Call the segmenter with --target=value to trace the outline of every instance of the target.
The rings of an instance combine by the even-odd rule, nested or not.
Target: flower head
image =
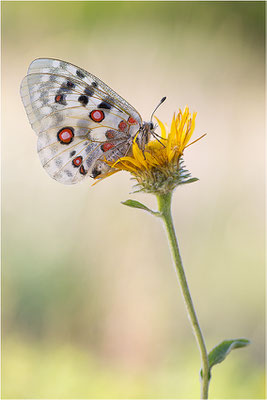
[[[204,136],[204,135],[189,144],[190,139],[194,131],[196,114],[195,111],[192,116],[187,106],[183,112],[180,109],[176,116],[174,113],[171,125],[170,132],[167,134],[165,125],[161,121],[157,119],[161,132],[161,138],[158,140],[153,140],[148,143],[143,151],[139,148],[135,137],[132,147],[132,152],[126,156],[119,159],[115,162],[106,162],[114,169],[107,174],[98,177],[102,179],[118,171],[123,170],[130,172],[137,181],[138,191],[143,191],[153,193],[167,193],[171,191],[178,185],[195,181],[198,178],[190,178],[190,173],[184,168],[182,157],[184,149]]]

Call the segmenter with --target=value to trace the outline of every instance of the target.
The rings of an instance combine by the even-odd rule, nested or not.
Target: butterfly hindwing
[[[115,160],[124,155],[129,151],[133,138],[140,128],[142,121],[140,116],[134,108],[100,80],[84,70],[62,61],[50,59],[36,59],[29,67],[28,74],[24,79],[21,86],[21,94],[28,117],[32,127],[38,135],[38,152],[43,166],[52,177],[60,182],[70,184],[78,182],[87,175],[97,176],[97,174],[108,171],[110,167],[101,160],[107,159]]]
[[[63,140],[67,142],[65,146],[58,141],[46,145],[42,133],[38,140],[38,151],[42,164],[48,173],[55,179],[62,183],[76,183],[83,179],[83,177],[89,174],[96,177],[99,167],[104,168],[106,164],[101,161],[104,152],[106,160],[113,159],[116,150],[115,146],[110,148],[103,143],[94,142],[82,137],[74,137],[72,140],[72,132],[70,127],[66,127],[61,130],[59,135]],[[127,150],[125,146],[126,142],[119,142],[120,146],[117,156],[118,159],[121,155],[121,149],[124,148]],[[107,165],[103,172],[107,172],[109,169]],[[62,146],[64,146],[64,150],[62,150]]]

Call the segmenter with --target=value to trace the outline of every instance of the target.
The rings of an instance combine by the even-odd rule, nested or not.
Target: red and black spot
[[[106,152],[114,147],[114,144],[107,142],[105,142],[105,143],[101,145],[101,150],[104,152]]]
[[[72,161],[73,166],[76,167],[80,167],[82,163],[83,157],[81,156],[77,156],[79,157],[74,158]]]
[[[133,124],[137,124],[137,122],[133,117],[129,117],[128,119],[128,123],[132,125]]]
[[[128,125],[126,121],[122,120],[119,124],[118,127],[120,131],[124,132],[127,128]]]
[[[74,88],[75,86],[75,84],[73,82],[69,81],[67,81],[66,86],[69,88]]]
[[[105,115],[103,111],[99,110],[93,110],[89,115],[89,116],[93,121],[98,123],[102,121],[105,117]]]
[[[87,172],[82,164],[79,169],[79,171],[82,175],[86,175],[88,171]]]
[[[116,132],[117,131],[111,130],[107,130],[105,133],[105,135],[107,139],[111,139],[115,138]]]
[[[61,86],[61,90],[66,90],[64,91],[69,90],[75,88],[75,84],[69,80],[67,82],[63,82]]]
[[[61,144],[66,144],[66,145],[72,142],[74,137],[74,129],[71,127],[64,127],[58,131],[57,136],[58,139]]]
[[[57,94],[55,97],[55,102],[63,105],[66,105],[65,96],[66,95],[61,94]]]

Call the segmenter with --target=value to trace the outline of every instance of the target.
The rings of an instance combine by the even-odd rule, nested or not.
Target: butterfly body
[[[138,112],[126,101],[97,77],[78,67],[63,61],[52,59],[37,59],[31,63],[28,72],[21,85],[21,95],[25,109],[32,127],[38,136],[37,149],[42,164],[51,177],[62,183],[69,184],[77,183],[87,176],[95,177],[112,169],[105,161],[115,161],[126,155],[131,154],[133,141],[135,137],[139,147],[143,150],[153,131],[153,124],[144,122]]]

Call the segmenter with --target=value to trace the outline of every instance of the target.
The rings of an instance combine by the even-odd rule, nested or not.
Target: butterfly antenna
[[[152,117],[153,119],[154,114],[161,104],[166,100],[166,96],[164,97],[163,97],[152,113],[151,115],[150,122],[152,122]]]

